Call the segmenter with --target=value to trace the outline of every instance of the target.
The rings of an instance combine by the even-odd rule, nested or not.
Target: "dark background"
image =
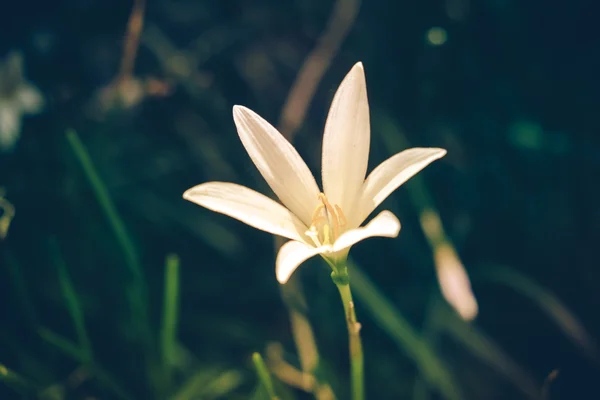
[[[196,371],[205,371],[209,383],[221,371],[235,371],[240,381],[224,394],[198,398],[250,398],[257,383],[249,356],[274,341],[283,343],[291,364],[298,365],[287,312],[275,277],[273,237],[184,201],[180,195],[191,186],[211,180],[234,181],[265,192],[265,186],[238,139],[230,110],[235,103],[245,105],[275,124],[300,67],[324,31],[334,3],[330,1],[254,1],[150,0],[146,5],[143,31],[133,75],[137,82],[159,82],[169,89],[162,93],[147,93],[134,103],[109,101],[99,93],[117,77],[132,3],[127,1],[75,0],[51,2],[21,1],[3,5],[0,27],[0,56],[19,49],[24,55],[26,77],[42,91],[47,104],[42,114],[26,117],[15,150],[0,154],[0,186],[17,211],[6,239],[0,242],[0,363],[29,382],[8,382],[0,391],[1,399],[44,397],[48,387],[60,387],[66,398],[119,398],[92,370],[82,384],[72,384],[72,376],[83,364],[40,335],[41,327],[74,341],[76,337],[56,265],[65,265],[79,299],[97,363],[135,399],[168,398]],[[588,2],[482,0],[410,1],[364,1],[348,34],[322,78],[294,143],[313,171],[319,170],[322,129],[334,90],[355,62],[364,62],[372,116],[372,166],[399,150],[381,138],[401,133],[411,145],[445,147],[449,154],[419,175],[436,205],[446,230],[471,277],[481,312],[472,325],[496,347],[471,351],[453,336],[438,331],[431,345],[448,366],[469,399],[532,399],[505,373],[507,369],[540,387],[555,368],[560,373],[549,387],[549,399],[596,398],[598,373],[594,339],[599,336],[600,272],[597,257],[600,221],[599,57],[596,7]],[[423,337],[431,338],[431,302],[439,297],[431,252],[418,221],[419,205],[410,200],[410,181],[384,203],[403,221],[399,238],[358,244],[351,253],[378,288]],[[144,345],[134,326],[126,288],[134,280],[119,242],[64,132],[76,129],[132,240],[148,286],[146,307],[153,336],[160,330],[165,257],[174,252],[180,259],[178,339],[189,359],[176,367],[171,385],[159,395],[144,370],[156,344]],[[346,336],[339,300],[325,270],[316,259],[299,270],[316,339],[338,398],[348,398]],[[365,351],[369,399],[413,398],[413,386],[420,375],[414,361],[379,326],[357,298]],[[438,47],[427,41],[427,31],[440,26],[447,32],[447,41]],[[525,289],[508,270],[528,279]],[[578,331],[573,318],[587,331]]]

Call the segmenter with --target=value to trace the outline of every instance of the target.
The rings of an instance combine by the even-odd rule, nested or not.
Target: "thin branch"
[[[317,87],[352,26],[357,16],[361,0],[338,0],[335,4],[326,28],[315,47],[306,58],[289,93],[281,113],[279,128],[280,132],[291,142],[295,134],[304,121],[309,104],[313,97]]]
[[[132,76],[136,57],[139,46],[141,32],[143,27],[146,0],[134,0],[133,7],[128,22],[124,48],[119,73],[115,82],[121,83],[129,80]]]

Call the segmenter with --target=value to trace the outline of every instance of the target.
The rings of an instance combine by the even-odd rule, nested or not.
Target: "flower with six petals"
[[[370,118],[363,64],[357,63],[346,76],[335,94],[325,125],[322,153],[322,177],[323,191],[321,192],[312,173],[297,151],[274,127],[254,112],[242,106],[234,106],[233,114],[239,137],[252,160],[281,203],[248,188],[234,183],[212,182],[201,184],[185,191],[184,198],[211,210],[230,216],[258,229],[290,239],[279,251],[276,261],[276,275],[279,283],[285,283],[301,263],[316,255],[321,255],[333,268],[345,262],[350,247],[360,241],[372,237],[397,237],[401,224],[391,211],[383,211],[365,225],[360,226],[374,210],[397,188],[433,161],[445,156],[446,150],[438,148],[414,148],[403,151],[384,161],[366,177],[370,142]]]

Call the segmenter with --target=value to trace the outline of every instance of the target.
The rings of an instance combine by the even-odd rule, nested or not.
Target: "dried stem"
[[[360,0],[338,0],[328,21],[327,27],[319,39],[314,49],[308,54],[290,91],[281,113],[279,131],[291,142],[295,134],[302,124],[305,118],[308,105],[312,99],[317,87],[344,39],[355,21],[360,5]]]
[[[128,22],[124,48],[119,73],[116,80],[116,83],[122,83],[130,79],[132,76],[136,57],[139,46],[141,32],[143,27],[146,0],[134,0],[133,7]]]

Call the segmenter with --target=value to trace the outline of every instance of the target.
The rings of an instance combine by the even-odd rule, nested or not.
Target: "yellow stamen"
[[[345,226],[347,222],[345,217],[341,208],[340,208],[336,203],[335,208],[337,212],[337,216],[339,220],[339,223],[340,227],[344,227]]]
[[[342,210],[337,204],[334,205],[330,204],[324,193],[319,193],[318,198],[320,203],[316,208],[313,214],[311,224],[306,234],[314,241],[317,246],[332,244],[338,238],[341,233],[341,229],[345,226],[347,222]]]
[[[337,238],[339,234],[339,223],[337,214],[335,208],[331,206],[326,197],[323,193],[319,193],[319,198],[322,202],[328,214],[327,216],[330,222],[333,222],[333,233],[335,238]],[[331,215],[332,218],[328,217]]]
[[[320,213],[322,209],[324,209],[325,206],[323,204],[319,204],[313,213],[312,218],[312,219],[313,226],[315,221],[319,216],[319,212]]]
[[[330,239],[330,234],[329,225],[325,225],[323,228],[324,243],[327,244],[331,244]]]

